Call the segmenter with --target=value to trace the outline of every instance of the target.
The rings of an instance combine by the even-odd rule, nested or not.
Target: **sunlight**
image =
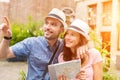
[[[9,2],[11,0],[0,0],[0,2]]]

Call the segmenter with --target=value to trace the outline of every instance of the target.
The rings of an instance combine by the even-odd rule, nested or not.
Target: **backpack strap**
[[[51,64],[54,58],[56,52],[57,52],[59,45],[58,45],[52,55],[52,56],[49,61],[48,65]],[[42,76],[42,80],[44,80],[45,76],[48,71],[48,66],[46,66],[45,70]]]

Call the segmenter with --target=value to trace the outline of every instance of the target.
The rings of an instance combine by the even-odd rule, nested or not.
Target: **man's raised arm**
[[[0,43],[0,58],[7,58],[14,57],[15,56],[9,46],[10,46],[10,41],[12,38],[12,33],[10,23],[7,17],[3,17],[4,19],[4,23],[0,24],[0,32],[1,30],[3,34],[3,38]]]

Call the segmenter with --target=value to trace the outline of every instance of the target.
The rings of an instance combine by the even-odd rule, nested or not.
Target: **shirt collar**
[[[60,43],[60,41],[58,39],[57,42],[53,45],[55,46],[51,47],[50,46],[45,37],[43,37],[43,38],[45,42],[45,46],[48,48],[54,50],[52,49],[56,49],[56,48]]]

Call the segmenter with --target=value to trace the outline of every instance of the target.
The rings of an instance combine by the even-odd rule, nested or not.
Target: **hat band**
[[[62,18],[55,14],[49,14],[49,16],[53,16],[63,21],[64,21]]]
[[[81,31],[85,33],[84,31],[79,28],[75,26],[71,26],[71,28],[73,28],[77,30]]]

